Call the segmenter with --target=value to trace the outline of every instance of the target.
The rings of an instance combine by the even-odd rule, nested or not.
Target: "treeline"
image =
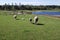
[[[47,6],[42,5],[38,6],[28,5],[8,5],[4,4],[6,5],[0,5],[0,10],[49,10],[56,9],[60,9],[60,6],[54,5],[45,5]]]

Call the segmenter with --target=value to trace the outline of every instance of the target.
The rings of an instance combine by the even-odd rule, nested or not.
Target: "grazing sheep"
[[[38,17],[36,15],[34,18],[34,23],[36,24],[38,21]]]
[[[13,19],[14,17],[16,20],[17,16],[18,15],[13,15]]]
[[[23,20],[25,20],[25,18],[20,18]]]
[[[32,18],[29,18],[29,20],[32,24]]]

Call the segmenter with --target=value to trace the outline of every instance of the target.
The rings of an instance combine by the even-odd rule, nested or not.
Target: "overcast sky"
[[[60,0],[0,0],[0,5],[2,5],[6,3],[12,4],[12,3],[16,4],[15,3],[19,4],[20,3],[26,5],[26,4],[29,5],[60,5]]]

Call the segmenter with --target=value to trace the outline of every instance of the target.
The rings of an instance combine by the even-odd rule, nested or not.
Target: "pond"
[[[32,12],[32,14],[44,15],[53,15],[60,16],[60,12]]]

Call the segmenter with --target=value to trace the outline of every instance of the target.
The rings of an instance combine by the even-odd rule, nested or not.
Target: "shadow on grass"
[[[17,19],[15,20],[19,20],[21,19]]]
[[[39,25],[43,25],[45,24],[37,23],[38,24],[33,23],[31,24]]]
[[[45,24],[38,23],[35,25],[43,25]]]

